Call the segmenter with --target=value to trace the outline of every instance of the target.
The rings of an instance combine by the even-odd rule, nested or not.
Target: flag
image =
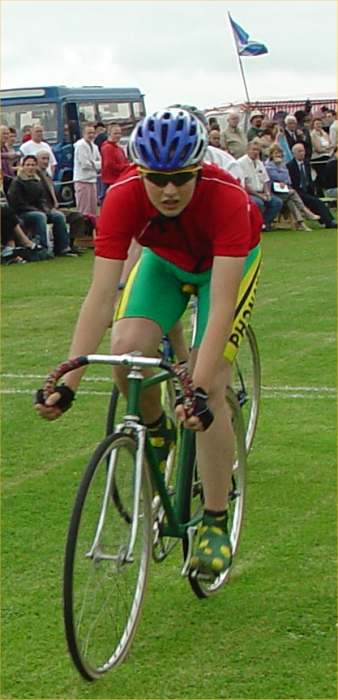
[[[230,13],[228,13],[237,49],[238,55],[241,56],[255,56],[264,54],[268,52],[268,51],[265,45],[249,39],[249,34],[238,24],[232,19]]]

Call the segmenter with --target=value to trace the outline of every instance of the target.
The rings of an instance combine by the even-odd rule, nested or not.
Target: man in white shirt
[[[269,230],[274,219],[280,211],[283,205],[282,200],[271,194],[270,180],[264,165],[259,157],[260,153],[260,144],[254,139],[248,143],[247,150],[247,154],[237,160],[242,169],[244,177],[244,185],[246,190],[250,196],[256,203],[260,209],[264,220],[264,229]]]
[[[204,162],[216,164],[219,167],[228,172],[244,187],[244,177],[242,169],[240,163],[227,151],[220,148],[209,145],[206,151],[204,158]]]
[[[93,125],[86,124],[83,129],[83,137],[74,144],[74,172],[73,176],[75,193],[76,205],[79,212],[84,215],[90,214],[93,216],[97,216],[97,182],[98,174],[101,169],[101,158],[99,150],[97,146],[94,142],[95,136],[95,129]]]
[[[49,176],[53,178],[57,163],[54,153],[48,143],[43,141],[43,127],[39,124],[34,124],[31,129],[31,139],[21,144],[20,148],[20,152],[22,156],[31,155],[37,156],[40,151],[48,151],[50,156],[48,169],[47,171]]]

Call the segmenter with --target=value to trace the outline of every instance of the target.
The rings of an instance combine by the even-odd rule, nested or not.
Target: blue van
[[[17,130],[17,146],[21,143],[23,126],[41,123],[44,130],[44,139],[52,146],[57,162],[57,167],[54,175],[57,194],[61,204],[69,204],[73,199],[72,175],[73,171],[73,143],[81,137],[81,130],[84,123],[94,123],[99,121],[105,124],[116,121],[120,124],[124,138],[130,134],[134,126],[145,114],[144,96],[138,88],[112,88],[97,86],[70,87],[62,86],[47,86],[31,88],[17,88],[0,91],[1,107],[1,123]]]

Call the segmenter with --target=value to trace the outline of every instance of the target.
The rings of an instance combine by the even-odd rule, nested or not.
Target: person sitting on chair
[[[332,228],[336,228],[337,224],[334,220],[328,207],[319,198],[315,196],[314,189],[314,182],[312,177],[311,166],[309,160],[305,159],[305,148],[303,144],[299,143],[292,146],[293,159],[286,164],[290,174],[292,186],[298,193],[305,205],[313,212],[320,216],[320,223],[324,225],[327,229]]]

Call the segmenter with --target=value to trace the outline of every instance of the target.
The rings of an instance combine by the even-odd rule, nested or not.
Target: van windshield
[[[40,123],[43,127],[43,140],[52,143],[56,143],[58,134],[57,123],[57,105],[54,103],[35,104],[23,103],[25,104],[10,105],[2,103],[1,112],[1,123],[9,127],[14,127],[17,132],[16,144],[20,144],[22,140],[22,130],[24,126],[30,126],[36,123]]]

